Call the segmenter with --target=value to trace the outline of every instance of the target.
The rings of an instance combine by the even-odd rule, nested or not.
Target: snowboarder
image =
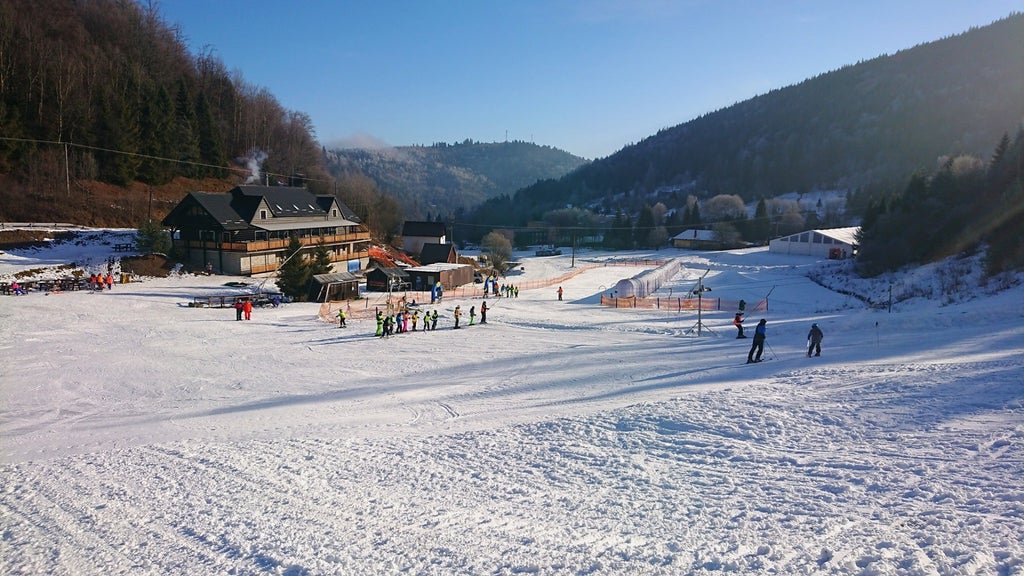
[[[459,305],[456,305],[454,312],[454,329],[460,329],[459,322],[461,314],[461,310]]]
[[[823,339],[823,332],[816,323],[813,323],[807,337],[808,345],[807,355],[809,358],[814,350],[814,356],[820,356],[821,352],[821,342]]]
[[[487,306],[487,302],[485,301],[484,300],[481,306],[481,320],[480,324],[485,324],[486,322],[486,315],[488,307]]]
[[[557,292],[558,300],[561,301],[562,301],[563,297],[563,290],[561,286],[559,286]]]
[[[760,362],[763,352],[766,335],[766,319],[761,319],[755,329],[755,333],[750,351],[748,353],[747,363],[751,363]]]
[[[742,325],[743,319],[743,312],[737,312],[734,319],[733,323],[736,327],[738,331],[738,335],[735,337],[738,339],[747,338],[744,334]]]
[[[339,309],[337,316],[338,316],[339,320],[339,328],[345,328],[346,326],[346,317],[345,313],[343,309]]]
[[[475,321],[476,312],[475,310],[475,306],[471,306],[469,314],[470,319],[469,324],[470,326],[474,325]]]

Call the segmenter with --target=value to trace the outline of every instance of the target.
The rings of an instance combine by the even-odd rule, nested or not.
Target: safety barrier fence
[[[705,298],[637,297],[628,297],[624,298],[602,295],[601,300],[601,305],[616,308],[656,309],[677,312],[702,310],[703,311],[723,311],[736,312],[740,310],[741,300],[718,298]],[[767,311],[767,300],[763,299],[751,306],[749,303],[745,303],[745,313]]]
[[[347,318],[373,318],[377,310],[390,311],[400,310],[405,306],[413,303],[430,305],[430,291],[406,291],[387,293],[365,293],[365,298],[352,301],[337,301],[321,303],[318,316],[321,320],[327,322],[337,322],[338,310],[345,309]],[[513,278],[506,278],[505,284],[510,284],[521,290],[529,290],[545,288],[561,284],[582,273],[596,268],[612,266],[645,267],[651,268],[663,265],[668,260],[616,260],[605,262],[590,262],[577,267],[570,272],[551,278],[515,282]],[[443,299],[468,299],[490,297],[494,293],[484,294],[482,283],[443,290]],[[625,308],[659,308],[659,303],[647,304],[653,298],[610,298],[602,296],[601,305]],[[635,305],[625,304],[626,300],[634,301]],[[662,299],[663,301],[684,299]],[[621,301],[617,306],[615,300]],[[714,309],[705,307],[705,310]]]

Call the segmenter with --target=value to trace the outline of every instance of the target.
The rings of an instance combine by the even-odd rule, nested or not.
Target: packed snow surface
[[[555,285],[521,289],[518,299],[489,299],[488,323],[451,330],[454,305],[479,307],[483,300],[445,296],[438,330],[374,338],[375,322],[354,314],[345,330],[318,318],[319,304],[299,302],[254,310],[251,321],[236,321],[233,309],[187,307],[195,296],[232,293],[225,283],[250,279],[180,275],[116,285],[109,291],[0,296],[0,475],[0,559],[5,574],[914,574],[1024,574],[1024,291],[1018,281],[949,287],[941,267],[916,271],[916,293],[904,290],[891,309],[877,305],[903,277],[863,281],[846,276],[845,264],[751,250],[727,252],[580,253],[549,257],[516,256],[524,268],[505,280],[528,287],[592,264],[629,257],[680,258],[685,267],[655,295],[670,299],[691,290],[703,273],[708,298],[768,300],[767,312],[749,312],[745,332],[767,318],[766,362],[745,364],[751,339],[735,339],[734,308],[697,314],[687,311],[601,307],[599,297],[640,268],[595,266],[562,282],[564,301],[557,301]],[[97,272],[113,254],[108,241],[0,253],[0,282],[27,268],[43,276],[67,261]],[[825,330],[822,357],[806,357],[806,334],[814,321]],[[977,261],[957,263],[976,278]]]

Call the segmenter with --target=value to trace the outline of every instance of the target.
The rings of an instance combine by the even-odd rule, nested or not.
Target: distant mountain
[[[361,174],[373,180],[381,191],[398,199],[408,218],[433,218],[470,209],[493,197],[511,194],[540,180],[558,178],[585,164],[587,160],[555,148],[520,141],[483,143],[468,140],[457,144],[440,143],[429,146],[409,146],[380,149],[342,149],[326,151],[327,170],[335,176]]]
[[[645,203],[663,202],[669,210],[684,207],[688,194],[704,199],[719,194],[735,194],[747,201],[789,193],[825,189],[854,191],[901,190],[915,170],[933,170],[940,156],[966,154],[986,157],[1006,132],[1013,134],[1024,118],[1024,13],[1015,15],[969,32],[845,67],[768,93],[668,129],[555,180],[537,183],[506,197],[492,199],[468,216],[467,223],[495,226],[522,226],[547,212],[570,205],[588,207],[596,212],[637,214]]]

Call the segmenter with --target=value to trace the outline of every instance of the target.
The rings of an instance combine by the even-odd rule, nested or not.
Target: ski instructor
[[[766,319],[762,318],[755,329],[755,333],[750,351],[748,353],[747,364],[751,363],[760,362],[763,352],[766,335]]]

